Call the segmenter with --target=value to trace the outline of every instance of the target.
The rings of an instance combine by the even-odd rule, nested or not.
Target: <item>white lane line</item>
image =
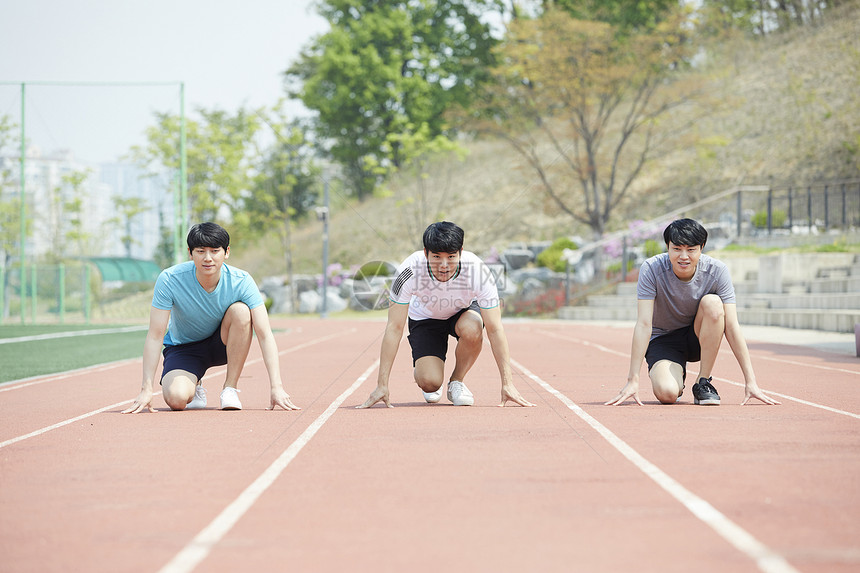
[[[767,356],[756,354],[755,359],[772,361],[822,370],[859,375],[860,371],[821,365],[788,360],[783,358]],[[560,339],[567,340],[594,347],[606,352],[620,356],[629,357],[629,353],[622,353],[597,344],[548,331],[540,329],[535,330],[542,334]],[[731,354],[730,351],[721,349],[719,353],[726,354]]]
[[[757,353],[756,358],[757,359],[773,361],[781,363],[814,368],[822,370],[859,375],[860,375],[860,371],[852,370],[847,369],[800,362],[788,360],[783,358],[758,355]],[[723,353],[731,353],[727,351],[720,351]]]
[[[770,390],[762,389],[766,394],[770,394],[805,405],[817,408],[834,413],[860,419],[860,415],[798,398],[788,395]],[[536,331],[547,336],[580,344],[590,347],[615,355],[629,358],[629,353],[627,354],[587,341],[557,334],[549,331],[538,330]],[[745,389],[745,384],[727,379],[714,376],[716,380],[725,382]],[[799,365],[832,370],[838,370],[849,373],[857,374],[857,372],[800,363],[795,363]],[[756,358],[765,358],[758,355]],[[788,361],[782,361],[780,362],[792,363]]]
[[[315,421],[253,482],[186,546],[169,562],[161,569],[161,573],[182,573],[191,571],[208,556],[212,549],[230,530],[272,484],[349,396],[354,393],[379,365],[378,358],[353,384],[337,397]]]
[[[38,436],[59,428],[87,418],[103,412],[129,404],[134,402],[134,400],[125,400],[125,401],[110,405],[81,415],[40,429],[23,435],[0,442],[0,448],[22,441],[29,438]],[[161,391],[153,395],[160,395]]]
[[[514,360],[510,362],[525,375],[534,381],[559,400],[596,431],[636,467],[682,504],[696,517],[707,525],[737,549],[753,560],[761,571],[768,573],[797,573],[795,569],[781,556],[770,549],[707,502],[690,491],[640,454],[570,399]]]
[[[135,399],[130,399],[98,409],[64,421],[48,426],[42,428],[26,434],[0,442],[0,449],[9,445],[34,437],[101,413],[133,403]],[[356,330],[356,328],[321,337],[279,352],[279,355],[285,355],[331,339]],[[226,367],[221,367],[204,376],[203,381],[217,376],[226,371]],[[261,362],[262,357],[246,362],[245,366],[256,363]],[[161,391],[153,393],[153,397],[160,395]]]
[[[134,326],[103,329],[96,329],[60,332],[11,338],[4,338],[0,339],[0,345],[23,342],[35,341],[93,335],[104,334],[126,333],[129,332],[144,331],[148,329],[148,326]]]
[[[854,413],[815,403],[777,392],[769,390],[765,390],[766,394],[779,397],[788,400],[834,413],[858,419],[860,419],[860,415]],[[745,384],[724,378],[714,376],[715,380],[728,383],[745,389]]]
[[[119,367],[136,361],[139,362],[140,358],[132,358],[94,365],[66,371],[58,374],[43,375],[4,383],[0,387],[0,393],[22,388],[47,382],[66,379],[80,374],[90,372],[95,373]]]
[[[94,373],[122,366],[134,362],[140,362],[142,358],[132,358],[90,366],[58,373],[16,380],[0,384],[0,393],[48,382],[66,379],[84,373],[90,372]],[[324,336],[307,342],[292,348],[278,352],[280,356],[305,348],[311,345],[326,341],[339,336],[350,333],[355,332],[356,328],[351,329]],[[251,361],[246,362],[246,365],[261,361],[259,358]]]

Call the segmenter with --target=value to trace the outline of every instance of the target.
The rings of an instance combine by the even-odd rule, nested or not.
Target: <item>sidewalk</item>
[[[810,347],[825,351],[853,356],[857,355],[855,338],[854,334],[788,328],[751,325],[742,325],[744,336],[749,341],[757,341]]]
[[[756,341],[809,347],[838,354],[857,356],[855,337],[853,333],[846,333],[754,325],[742,325],[742,330],[747,341]],[[597,326],[633,329],[634,323],[629,321],[615,320],[589,320],[549,319],[580,324],[592,324]]]

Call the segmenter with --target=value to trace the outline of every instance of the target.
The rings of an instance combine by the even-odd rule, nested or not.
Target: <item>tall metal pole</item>
[[[25,312],[26,288],[27,280],[25,271],[26,255],[26,219],[25,172],[26,161],[25,126],[25,83],[21,82],[21,125],[20,148],[20,240],[19,248],[20,270],[20,303],[21,319],[22,325],[25,321],[26,310]]]
[[[180,156],[179,189],[178,214],[174,217],[175,227],[175,244],[179,246],[175,251],[174,262],[177,264],[184,260],[181,246],[182,242],[182,236],[189,225],[189,207],[187,193],[187,162],[186,139],[185,94],[184,82],[180,82],[180,133],[179,150]]]
[[[185,95],[184,81],[180,85],[181,98],[180,107],[180,166],[180,191],[182,203],[182,211],[183,233],[190,224],[190,218],[188,194],[187,183],[187,157],[186,134]]]
[[[329,240],[329,182],[327,177],[324,182],[324,207],[322,212],[323,224],[323,246],[322,279],[322,286],[321,318],[327,318],[327,279]]]
[[[173,250],[174,252],[173,263],[178,264],[183,261],[182,254],[181,227],[181,202],[180,193],[179,174],[174,172],[171,184],[171,194],[173,198]]]

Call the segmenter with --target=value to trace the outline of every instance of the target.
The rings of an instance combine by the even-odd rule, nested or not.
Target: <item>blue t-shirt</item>
[[[258,288],[250,275],[242,270],[223,265],[219,281],[214,291],[209,293],[201,286],[196,277],[196,269],[193,261],[187,261],[166,269],[160,273],[155,285],[152,303],[153,308],[171,311],[170,321],[164,339],[164,344],[170,346],[203,340],[212,335],[219,326],[227,309],[235,302],[244,302],[251,310],[264,303]]]

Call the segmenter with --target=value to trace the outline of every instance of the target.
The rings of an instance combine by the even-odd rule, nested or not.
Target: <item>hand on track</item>
[[[741,404],[744,405],[748,403],[751,398],[755,398],[768,405],[778,405],[782,404],[766,395],[758,388],[757,384],[754,383],[745,387],[745,397]]]
[[[512,401],[521,406],[526,407],[534,407],[536,405],[526,400],[518,391],[518,390],[512,386],[503,386],[501,393],[501,403],[497,406],[501,407],[505,407],[508,401]]]
[[[289,396],[283,388],[271,391],[271,401],[269,410],[274,410],[278,406],[286,410],[300,410],[301,408],[292,403]]]
[[[638,405],[642,406],[643,404],[638,395],[638,383],[634,383],[628,382],[622,390],[612,399],[604,403],[604,405],[611,405],[615,406],[623,403],[627,400],[632,397]]]
[[[152,395],[151,391],[142,390],[136,399],[133,405],[122,411],[123,414],[132,413],[138,413],[143,411],[146,409],[150,412],[155,413],[156,411],[151,405]]]
[[[377,387],[363,404],[355,407],[358,409],[365,409],[372,406],[381,400],[383,401],[386,407],[391,408],[395,407],[390,402],[388,388],[383,388]]]

